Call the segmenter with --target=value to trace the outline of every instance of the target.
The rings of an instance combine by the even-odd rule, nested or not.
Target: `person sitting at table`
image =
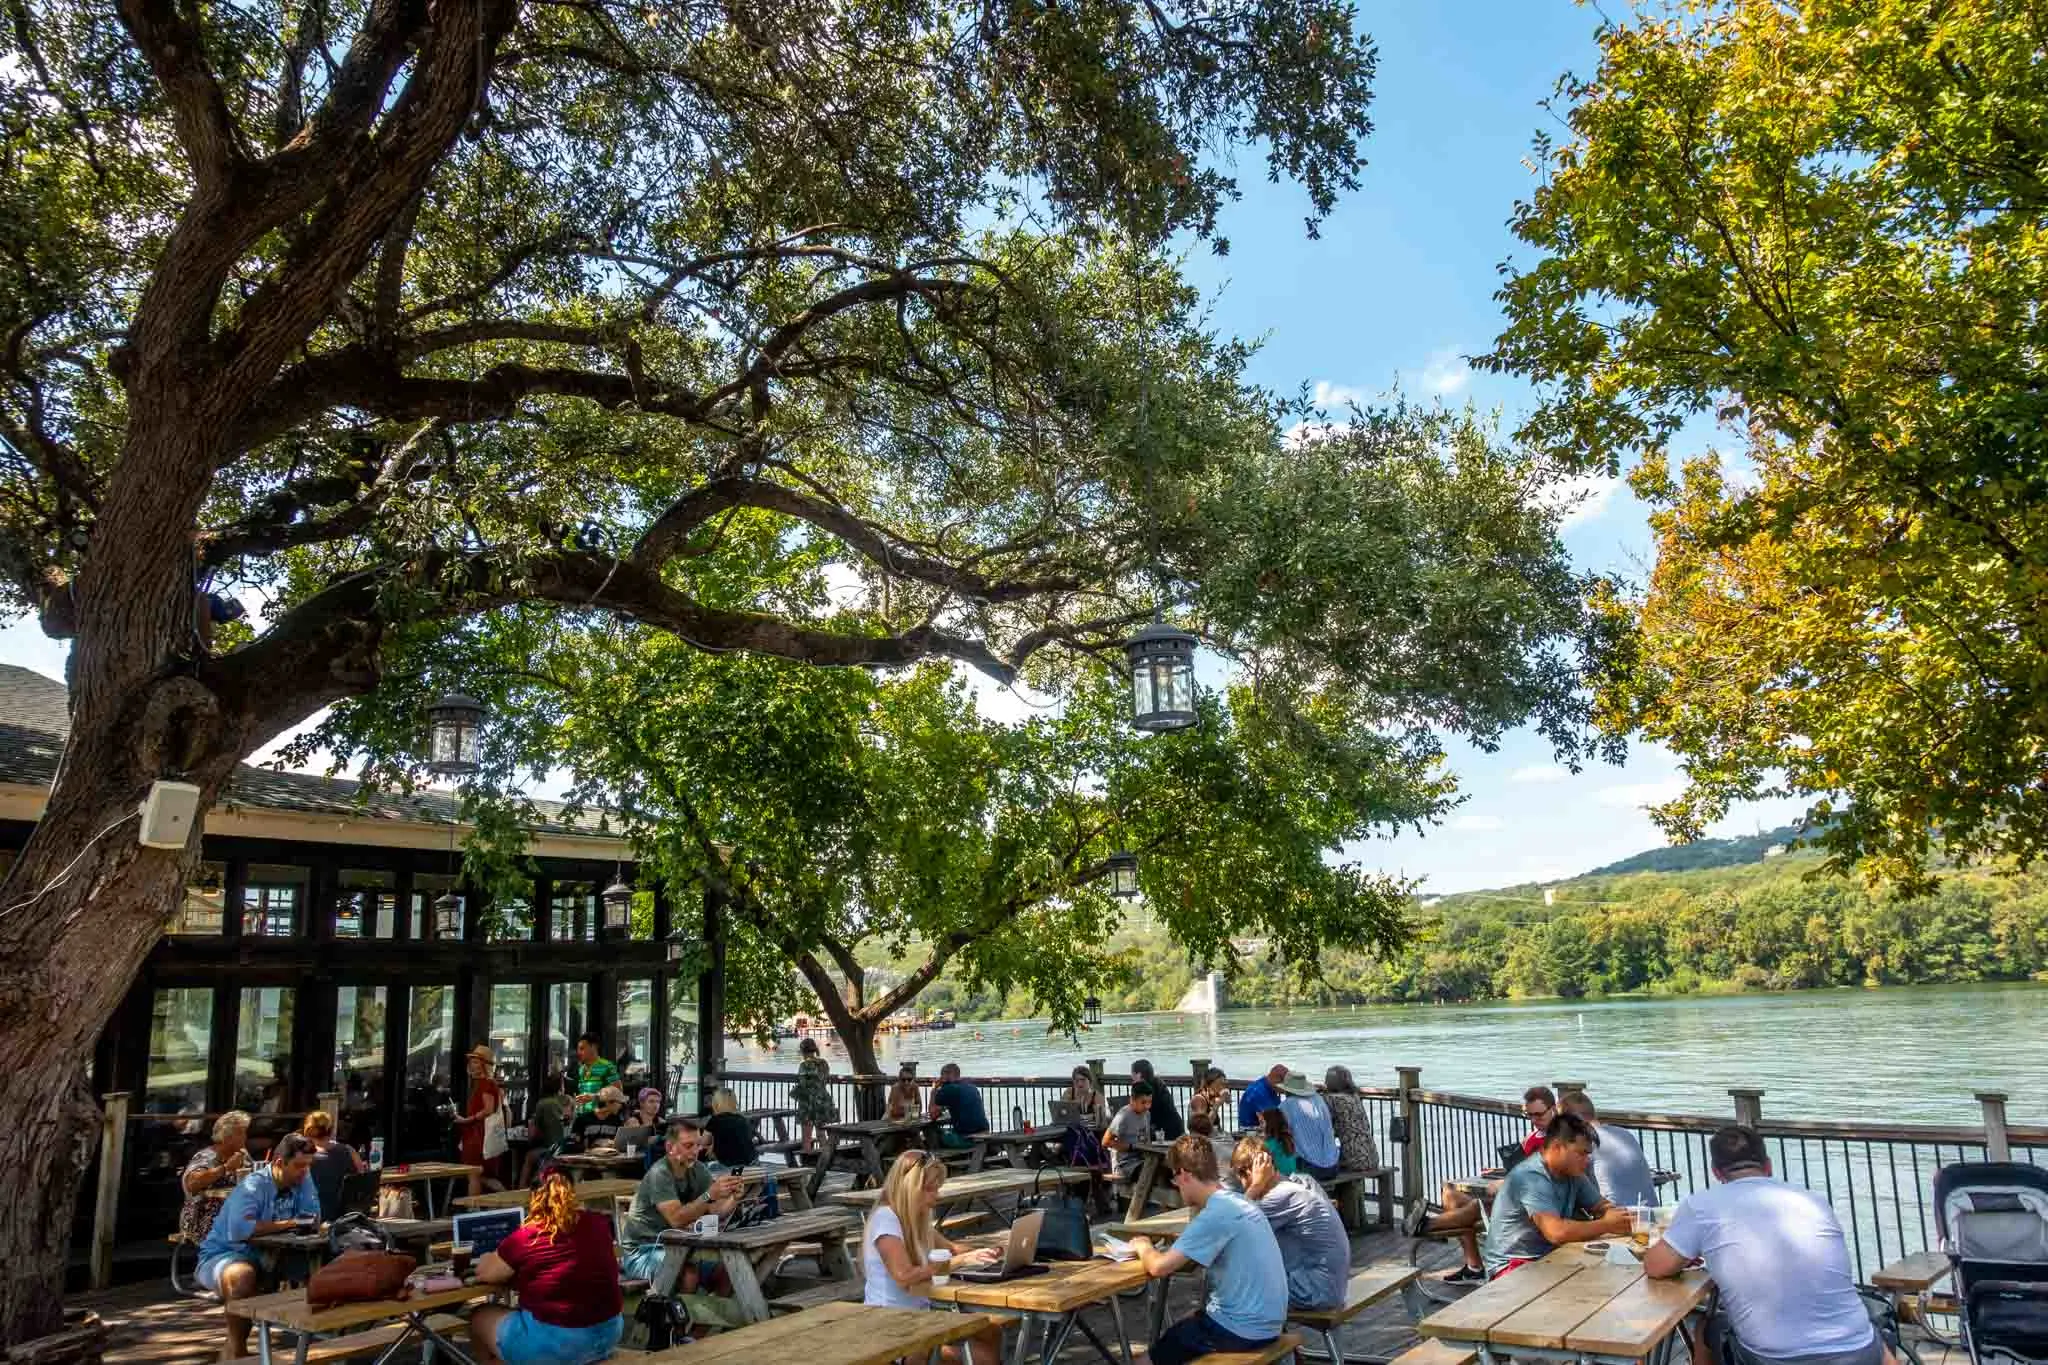
[[[658,1130],[661,1126],[664,1097],[659,1089],[649,1086],[641,1089],[635,1097],[630,1125]]]
[[[914,1063],[905,1063],[900,1066],[898,1078],[888,1093],[886,1113],[890,1122],[901,1122],[914,1118],[921,1108],[921,1099]]]
[[[1206,1139],[1191,1133],[1174,1142],[1164,1159],[1172,1185],[1195,1214],[1169,1250],[1159,1251],[1147,1236],[1132,1237],[1130,1244],[1150,1278],[1166,1279],[1192,1263],[1207,1268],[1207,1298],[1201,1310],[1171,1326],[1151,1348],[1150,1365],[1184,1365],[1212,1352],[1252,1351],[1272,1343],[1280,1335],[1289,1309],[1287,1269],[1272,1228],[1254,1204],[1220,1184],[1215,1152]]]
[[[486,1184],[494,1188],[503,1188],[498,1167],[502,1152],[487,1159],[484,1152],[485,1138],[490,1116],[497,1115],[502,1126],[504,1099],[503,1089],[493,1075],[495,1057],[488,1044],[477,1044],[465,1058],[469,1087],[464,1114],[453,1121],[458,1131],[460,1162],[480,1168],[468,1176],[468,1193],[472,1196],[483,1194]]]
[[[626,1248],[621,1271],[628,1278],[648,1280],[654,1292],[681,1295],[695,1321],[723,1327],[745,1326],[745,1318],[729,1300],[730,1289],[716,1269],[716,1253],[710,1253],[707,1264],[688,1257],[674,1283],[664,1283],[665,1255],[659,1239],[668,1229],[687,1229],[707,1214],[729,1217],[737,1207],[744,1181],[736,1174],[715,1175],[698,1160],[704,1136],[702,1123],[694,1117],[676,1116],[669,1122],[662,1160],[642,1178],[624,1221],[623,1236]]]
[[[1653,1278],[1677,1277],[1693,1260],[1702,1258],[1720,1297],[1717,1314],[1707,1322],[1703,1365],[1754,1358],[1766,1363],[1826,1360],[1831,1365],[1891,1365],[1892,1358],[1872,1324],[1859,1295],[1844,1231],[1825,1197],[1776,1179],[1762,1139],[1751,1127],[1730,1124],[1711,1135],[1708,1154],[1717,1185],[1691,1195],[1681,1202],[1664,1236],[1646,1251],[1642,1268]],[[1728,1350],[1730,1331],[1742,1352]]]
[[[1291,1072],[1282,1084],[1282,1102],[1278,1112],[1285,1116],[1299,1168],[1319,1180],[1327,1181],[1335,1177],[1338,1167],[1339,1147],[1330,1110],[1307,1077]]]
[[[1206,1070],[1191,1101],[1190,1118],[1196,1115],[1207,1115],[1211,1117],[1214,1128],[1220,1130],[1229,1109],[1227,1077],[1221,1069],[1212,1067]]]
[[[313,1144],[314,1156],[309,1177],[315,1188],[323,1220],[330,1221],[338,1215],[341,1185],[346,1175],[368,1171],[368,1162],[350,1146],[334,1139],[335,1118],[325,1110],[312,1110],[303,1119],[301,1133]]]
[[[1150,1061],[1142,1058],[1133,1061],[1130,1068],[1131,1080],[1135,1083],[1141,1081],[1153,1088],[1153,1105],[1151,1113],[1153,1128],[1163,1140],[1171,1142],[1184,1135],[1186,1130],[1185,1123],[1178,1111],[1170,1088],[1158,1080],[1155,1069]]]
[[[1424,1201],[1413,1201],[1404,1217],[1403,1229],[1410,1238],[1420,1235],[1449,1236],[1458,1240],[1464,1257],[1462,1268],[1442,1278],[1450,1284],[1484,1281],[1488,1277],[1479,1248],[1479,1234],[1486,1205],[1490,1205],[1502,1182],[1489,1181],[1482,1197],[1469,1194],[1448,1181],[1440,1187],[1439,1204],[1443,1212],[1432,1217]],[[1556,1112],[1555,1097],[1547,1086],[1535,1085],[1524,1092],[1524,1112],[1532,1126],[1532,1135],[1539,1138]],[[1522,1143],[1525,1153],[1535,1151],[1527,1137]]]
[[[180,1184],[185,1197],[179,1220],[179,1233],[196,1248],[204,1241],[221,1206],[216,1191],[232,1186],[250,1171],[251,1161],[246,1149],[251,1116],[243,1110],[231,1110],[219,1115],[211,1129],[212,1143],[196,1151],[181,1170]]]
[[[1596,1107],[1584,1091],[1572,1090],[1558,1096],[1558,1108],[1562,1112],[1574,1114],[1593,1126],[1598,1142],[1594,1152],[1591,1174],[1602,1195],[1609,1203],[1621,1208],[1654,1205],[1658,1202],[1653,1172],[1636,1136],[1625,1128],[1598,1122]]]
[[[752,1122],[741,1113],[736,1095],[729,1087],[719,1087],[714,1093],[711,1104],[712,1111],[704,1126],[710,1142],[715,1161],[719,1167],[734,1171],[759,1163]]]
[[[1529,1087],[1524,1093],[1524,1112],[1531,1125],[1531,1130],[1520,1142],[1523,1157],[1533,1156],[1542,1148],[1549,1125],[1557,1110],[1557,1099],[1550,1087],[1540,1084]]]
[[[1557,1246],[1628,1234],[1632,1221],[1627,1211],[1609,1205],[1587,1173],[1598,1138],[1591,1125],[1573,1114],[1554,1114],[1539,1152],[1510,1169],[1495,1197],[1483,1255],[1488,1278],[1496,1278],[1541,1257]]]
[[[943,1112],[949,1116],[948,1126],[940,1132],[940,1145],[958,1148],[972,1147],[974,1138],[989,1131],[990,1127],[979,1088],[963,1079],[958,1063],[947,1063],[940,1070],[940,1084],[934,1089],[927,1117],[937,1120]]]
[[[1280,1089],[1289,1074],[1285,1064],[1274,1064],[1265,1075],[1252,1081],[1240,1096],[1237,1112],[1238,1128],[1243,1131],[1255,1130],[1260,1126],[1259,1116],[1266,1111],[1277,1109],[1280,1105]]]
[[[1104,1135],[1104,1146],[1115,1155],[1116,1164],[1115,1173],[1121,1179],[1130,1179],[1136,1176],[1142,1164],[1142,1154],[1138,1149],[1140,1144],[1152,1140],[1153,1129],[1151,1113],[1155,1099],[1152,1087],[1142,1081],[1133,1081],[1128,1102],[1118,1110]]]
[[[816,1039],[805,1037],[799,1044],[800,1059],[797,1070],[797,1081],[790,1094],[798,1118],[803,1153],[816,1151],[816,1139],[826,1126],[839,1122],[839,1113],[830,1089],[830,1066],[822,1056]]]
[[[618,1133],[626,1123],[625,1112],[627,1100],[623,1091],[615,1086],[607,1086],[596,1094],[594,1108],[577,1115],[572,1130],[571,1146],[580,1152],[589,1152],[599,1146],[615,1147]]]
[[[609,1358],[624,1332],[623,1301],[611,1219],[604,1214],[583,1208],[566,1174],[550,1168],[531,1199],[524,1223],[479,1260],[474,1274],[480,1285],[509,1287],[517,1293],[518,1308],[487,1303],[472,1310],[468,1336],[481,1365],[580,1365]]]
[[[1323,1097],[1330,1114],[1339,1149],[1339,1167],[1342,1172],[1379,1170],[1378,1154],[1364,1100],[1348,1068],[1337,1064],[1327,1069]]]
[[[530,1125],[532,1144],[522,1164],[519,1182],[522,1187],[531,1187],[542,1164],[566,1148],[569,1101],[565,1094],[566,1081],[562,1073],[550,1071],[540,1081],[540,1094],[534,1104]]]
[[[1093,1072],[1087,1065],[1073,1068],[1068,1086],[1063,1096],[1064,1101],[1075,1108],[1070,1120],[1078,1120],[1097,1130],[1102,1130],[1106,1121],[1106,1098],[1095,1084]]]
[[[311,1140],[298,1133],[287,1133],[272,1146],[267,1164],[246,1173],[230,1192],[199,1250],[196,1281],[228,1304],[268,1291],[270,1274],[264,1260],[251,1244],[250,1238],[291,1231],[299,1217],[320,1218],[318,1194],[309,1177],[315,1151]],[[237,1360],[247,1355],[250,1320],[234,1314],[230,1306],[226,1315],[227,1350],[224,1359]]]
[[[1000,1255],[994,1248],[976,1249],[951,1241],[937,1227],[935,1217],[938,1195],[948,1173],[943,1160],[933,1152],[911,1149],[898,1155],[887,1173],[880,1198],[866,1220],[862,1234],[863,1303],[869,1306],[916,1310],[930,1309],[930,1283],[940,1271],[930,1260],[930,1252],[943,1249],[955,1258],[952,1264],[964,1267],[991,1265]],[[970,1340],[976,1363],[1002,1360],[1002,1328],[994,1325]],[[961,1360],[957,1347],[944,1347],[946,1360]]]
[[[587,1032],[579,1036],[576,1045],[578,1065],[576,1076],[576,1096],[578,1109],[586,1113],[596,1106],[598,1096],[604,1089],[620,1087],[621,1079],[617,1065],[600,1055],[600,1040],[595,1033]]]
[[[1307,1180],[1282,1178],[1260,1139],[1248,1137],[1237,1144],[1231,1165],[1245,1196],[1257,1206],[1274,1232],[1285,1265],[1290,1306],[1295,1309],[1324,1310],[1341,1307],[1346,1300],[1350,1265],[1350,1242],[1340,1216],[1327,1194]]]
[[[1255,1126],[1280,1175],[1291,1176],[1298,1172],[1300,1165],[1288,1119],[1284,1112],[1276,1108],[1262,1111]]]

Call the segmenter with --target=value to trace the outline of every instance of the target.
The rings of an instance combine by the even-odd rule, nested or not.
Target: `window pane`
[[[662,1086],[654,1070],[652,1028],[653,983],[651,979],[636,980],[621,980],[618,984],[615,1039],[617,1054],[614,1060],[620,1069],[629,1097],[647,1085]]]
[[[366,1146],[371,1137],[383,1134],[382,1086],[385,1061],[387,989],[383,987],[340,986],[337,990],[334,1069],[330,1089],[342,1093],[341,1139],[356,1146]]]
[[[568,1092],[574,1093],[574,1047],[577,1037],[587,1029],[587,988],[584,982],[551,984],[548,988],[548,1014],[547,1065],[550,1072],[560,1072],[569,1078]]]
[[[202,862],[197,867],[183,899],[167,930],[171,934],[219,936],[223,931],[225,898],[225,864],[218,862]]]
[[[490,994],[490,1044],[497,1058],[497,1076],[505,1090],[508,1115],[526,1115],[529,1093],[528,1046],[529,1042],[531,987],[523,983],[499,983],[492,986]]]
[[[498,898],[489,905],[487,918],[490,922],[490,940],[495,941],[528,941],[532,939],[533,923],[529,886],[525,894]]]
[[[279,865],[250,864],[242,899],[242,931],[245,936],[290,937],[300,933],[310,873],[305,868]]]
[[[242,988],[238,1014],[234,1106],[253,1112],[280,1113],[292,1111],[290,1083],[294,989],[284,988]]]
[[[561,882],[554,885],[551,892],[551,938],[556,941],[595,940],[598,921],[598,904],[597,889],[593,884],[585,882]]]
[[[698,1007],[695,995],[696,980],[693,976],[671,975],[669,987],[669,1017],[667,1033],[667,1074],[664,1092],[669,1102],[669,1113],[699,1113],[700,1101],[697,1083],[695,1049],[698,1024]]]
[[[441,986],[417,986],[411,989],[404,1099],[398,1140],[402,1160],[452,1153],[455,1143],[451,1121],[454,1115],[453,1074],[455,1016],[453,985]]]
[[[213,1000],[212,988],[161,988],[154,995],[144,1109],[156,1113],[206,1113],[207,1079]]]
[[[415,873],[411,907],[410,934],[415,941],[434,939],[438,933],[433,902],[445,893],[455,894],[457,902],[457,931],[452,937],[459,940],[467,930],[467,899],[461,888],[459,875]]]
[[[389,871],[345,869],[339,873],[335,915],[335,938],[394,938],[396,931],[396,874]]]

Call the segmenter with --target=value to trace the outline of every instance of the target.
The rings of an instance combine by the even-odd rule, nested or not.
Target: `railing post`
[[[1097,1094],[1102,1094],[1104,1082],[1105,1059],[1086,1059],[1085,1064],[1091,1073]]]
[[[1400,1166],[1404,1207],[1412,1206],[1413,1202],[1427,1199],[1422,1186],[1423,1154],[1422,1149],[1421,1108],[1417,1095],[1421,1087],[1419,1066],[1402,1066],[1397,1068],[1400,1115],[1407,1139],[1401,1144]]]
[[[1204,1079],[1211,1065],[1211,1058],[1192,1058],[1190,1062],[1192,1083],[1195,1090],[1200,1090],[1204,1083]]]
[[[1728,1092],[1734,1101],[1736,1122],[1755,1129],[1761,1124],[1761,1102],[1765,1091],[1755,1088],[1730,1088]]]
[[[1567,1093],[1575,1091],[1584,1092],[1587,1087],[1587,1082],[1580,1080],[1555,1080],[1553,1084],[1554,1091],[1560,1098]]]
[[[103,1112],[89,1282],[95,1290],[109,1288],[112,1280],[119,1197],[122,1188],[130,1097],[130,1092],[112,1092],[102,1096]]]
[[[2010,1160],[2010,1154],[2005,1107],[2008,1095],[1998,1092],[1978,1092],[1975,1096],[1982,1109],[1985,1133],[1986,1159],[1993,1162],[2006,1162]]]

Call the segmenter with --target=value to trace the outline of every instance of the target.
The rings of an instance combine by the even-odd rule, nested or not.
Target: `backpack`
[[[688,1308],[681,1296],[666,1296],[649,1293],[642,1298],[635,1312],[635,1320],[646,1332],[645,1348],[649,1351],[660,1351],[688,1342],[692,1319]]]
[[[1112,1165],[1109,1154],[1091,1126],[1080,1119],[1068,1122],[1061,1144],[1067,1165],[1086,1168],[1101,1172],[1108,1172]]]

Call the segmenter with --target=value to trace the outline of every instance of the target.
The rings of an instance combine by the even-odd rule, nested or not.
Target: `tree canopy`
[[[1506,267],[1508,327],[1486,363],[1537,380],[1544,399],[1522,434],[1565,456],[1633,468],[1634,488],[1657,505],[1658,560],[1645,592],[1608,603],[1624,641],[1603,689],[1604,720],[1666,743],[1682,758],[1691,786],[1657,815],[1674,835],[1694,836],[1738,800],[1779,792],[1809,797],[1832,860],[1915,885],[1938,842],[1958,857],[1997,851],[2036,858],[2048,836],[2048,711],[2042,704],[2048,562],[2048,372],[2043,372],[2048,71],[2038,57],[2048,33],[2040,6],[1980,0],[1931,5],[1914,0],[1690,0],[1648,6],[1602,30],[1599,71],[1559,88],[1569,141],[1540,141],[1542,184],[1513,220],[1534,258]],[[1709,413],[1737,430],[1745,459],[1732,464],[1692,449],[1688,422]]]

